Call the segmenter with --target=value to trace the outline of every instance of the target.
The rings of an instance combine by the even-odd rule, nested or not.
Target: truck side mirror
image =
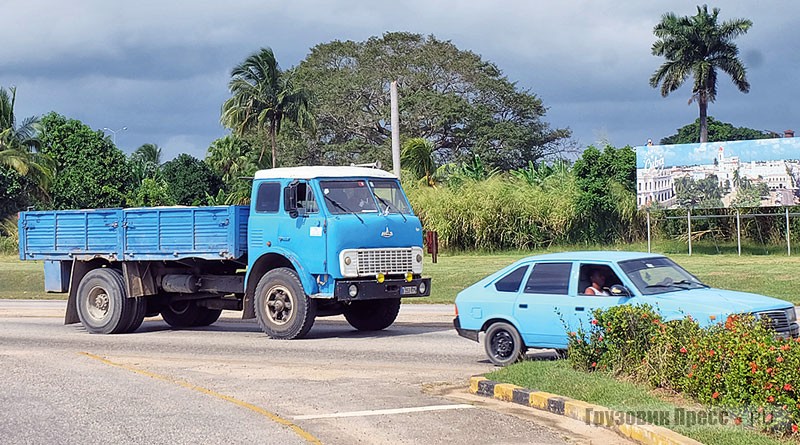
[[[295,218],[298,216],[297,197],[297,189],[298,181],[292,181],[284,190],[284,208],[288,213],[291,218]]]

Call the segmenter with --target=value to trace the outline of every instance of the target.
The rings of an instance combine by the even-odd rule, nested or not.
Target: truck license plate
[[[405,286],[401,287],[401,295],[408,295],[417,294],[417,286]]]

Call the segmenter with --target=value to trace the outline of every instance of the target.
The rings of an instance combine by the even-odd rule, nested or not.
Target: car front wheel
[[[520,361],[524,358],[526,350],[520,335],[515,327],[505,322],[495,322],[486,330],[485,343],[485,350],[490,361],[497,366],[505,366]]]

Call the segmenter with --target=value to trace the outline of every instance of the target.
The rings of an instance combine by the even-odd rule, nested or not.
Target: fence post
[[[688,255],[691,256],[692,254],[692,242],[691,237],[692,233],[691,226],[691,208],[687,209],[687,215],[688,237]]]
[[[650,209],[648,208],[646,209],[647,223],[647,241],[648,253],[651,253],[651,220]]]
[[[787,250],[787,256],[791,256],[790,232],[789,217],[789,211],[788,207],[785,207],[786,227]]]
[[[737,242],[738,256],[741,256],[741,245],[740,224],[740,213],[738,207],[736,210],[736,216],[737,238]]]

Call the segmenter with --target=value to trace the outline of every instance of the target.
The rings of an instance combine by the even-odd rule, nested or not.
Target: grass
[[[675,425],[673,414],[678,407],[690,411],[699,411],[701,407],[674,396],[659,396],[646,388],[629,382],[620,381],[600,372],[586,373],[574,370],[564,359],[557,361],[528,361],[510,366],[486,375],[491,380],[518,385],[523,387],[552,393],[596,404],[622,412],[643,411],[665,411],[669,413],[670,422],[661,425],[708,445],[724,444],[761,445],[798,444],[788,439],[779,439],[744,428],[731,425]]]
[[[51,293],[44,293],[43,263],[38,261],[20,261],[16,256],[0,256],[0,299],[65,299],[67,294]]]

